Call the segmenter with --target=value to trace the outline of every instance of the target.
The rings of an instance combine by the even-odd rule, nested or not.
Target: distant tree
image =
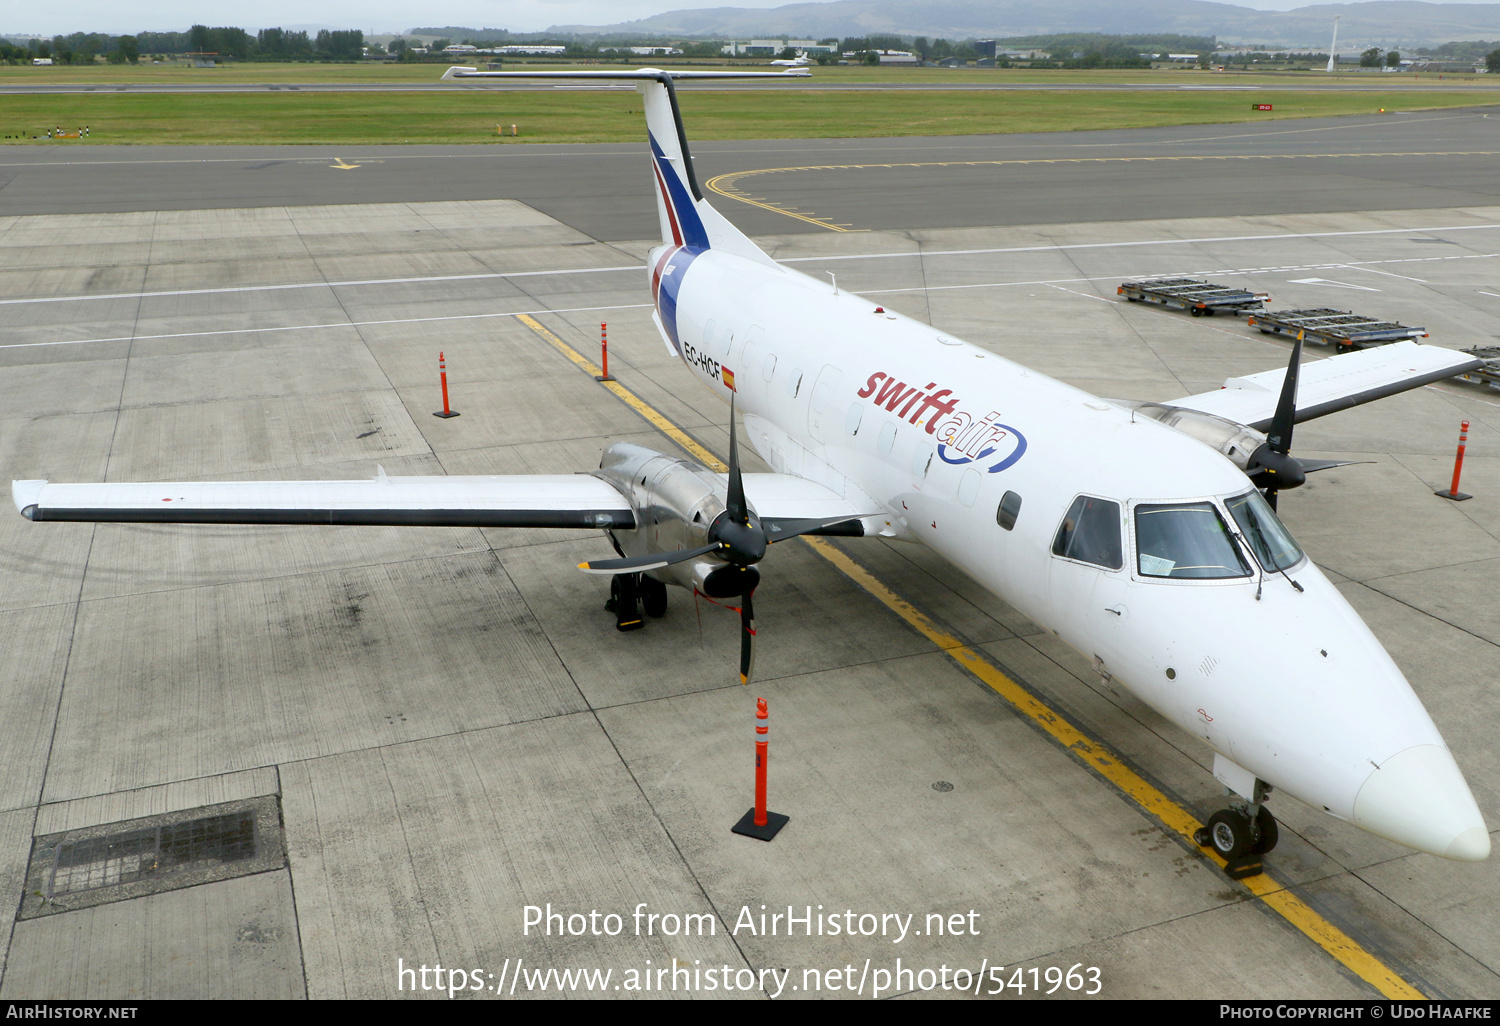
[[[408,42],[402,37],[398,36],[390,41],[386,48],[388,52],[396,56],[398,60],[403,58],[407,53],[410,48]]]
[[[369,53],[378,55],[387,53],[386,47],[378,42],[371,41],[365,44],[365,46]]]
[[[920,59],[925,60],[931,43],[927,37],[919,36],[913,40],[912,47],[913,53]]]
[[[1398,51],[1392,50],[1385,55],[1384,62],[1386,66],[1393,67],[1399,67],[1401,63],[1401,56]]]
[[[234,57],[242,60],[248,58],[254,41],[244,29],[236,27],[216,27],[209,30],[209,50],[221,55]]]
[[[363,57],[363,30],[354,30],[338,31],[320,30],[314,42],[314,49],[317,56],[324,59],[341,60],[356,60]]]
[[[110,55],[111,62],[137,64],[139,60],[139,51],[136,37],[128,35],[123,35],[118,38],[114,51]]]
[[[443,49],[452,44],[452,40],[448,38],[440,38],[433,41],[429,46],[429,51],[433,53],[441,52]]]
[[[1378,67],[1381,65],[1384,55],[1379,47],[1374,47],[1362,52],[1360,56],[1360,66],[1365,67]]]
[[[796,49],[791,46],[786,46],[778,53],[778,59],[788,60],[795,59],[797,55]]]
[[[1500,49],[1496,49],[1485,56],[1485,62],[1487,70],[1491,73],[1495,73],[1500,74]]]
[[[189,31],[190,43],[193,52],[202,53],[210,52],[210,29],[204,25],[198,24],[192,26]]]
[[[880,64],[880,57],[878,52],[874,50],[869,50],[864,52],[861,58],[864,64],[873,66]]]

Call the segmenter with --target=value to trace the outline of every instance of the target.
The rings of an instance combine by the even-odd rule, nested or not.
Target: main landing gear
[[[1276,820],[1263,804],[1270,788],[1265,785],[1263,794],[1257,789],[1258,802],[1248,802],[1241,799],[1212,815],[1204,826],[1195,832],[1194,839],[1200,846],[1211,848],[1227,862],[1226,871],[1235,880],[1262,873],[1261,856],[1273,850],[1280,838]]]
[[[623,632],[641,629],[645,624],[640,611],[653,618],[658,618],[664,615],[667,609],[667,593],[665,584],[641,573],[625,573],[611,576],[610,596],[605,605],[606,610],[615,613],[617,620],[617,630]]]

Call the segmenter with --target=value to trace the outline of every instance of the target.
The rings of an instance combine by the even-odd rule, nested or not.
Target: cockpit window
[[[1052,549],[1053,554],[1113,569],[1120,569],[1123,564],[1120,525],[1120,508],[1117,502],[1081,495],[1073,502],[1057,532]]]
[[[1303,558],[1303,553],[1267,502],[1258,491],[1251,491],[1243,495],[1228,499],[1225,505],[1240,528],[1247,543],[1266,570],[1272,573],[1292,567]]]
[[[1248,576],[1250,572],[1221,516],[1210,502],[1171,505],[1139,505],[1134,508],[1139,571],[1143,576],[1169,578],[1223,578]]]

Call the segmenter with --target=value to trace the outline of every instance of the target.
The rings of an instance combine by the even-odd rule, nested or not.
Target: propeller
[[[579,564],[579,569],[589,573],[606,574],[636,573],[659,568],[711,554],[723,560],[726,566],[712,573],[713,597],[741,597],[741,638],[740,671],[741,684],[747,683],[753,670],[755,629],[751,595],[761,579],[756,565],[764,556],[769,544],[856,519],[846,516],[814,519],[774,520],[766,526],[751,512],[746,499],[738,452],[732,395],[726,507],[709,526],[706,544],[696,548],[613,559],[595,560]]]
[[[1252,453],[1245,471],[1253,483],[1260,487],[1273,511],[1277,505],[1277,494],[1281,489],[1298,487],[1305,482],[1306,471],[1301,463],[1289,454],[1295,418],[1295,402],[1304,334],[1300,331],[1293,347],[1281,394],[1265,441]]]

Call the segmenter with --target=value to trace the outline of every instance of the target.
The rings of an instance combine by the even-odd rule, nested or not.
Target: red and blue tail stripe
[[[700,249],[711,248],[706,229],[697,211],[695,202],[653,135],[648,132],[653,155],[657,181],[673,233],[673,242],[677,245]]]

